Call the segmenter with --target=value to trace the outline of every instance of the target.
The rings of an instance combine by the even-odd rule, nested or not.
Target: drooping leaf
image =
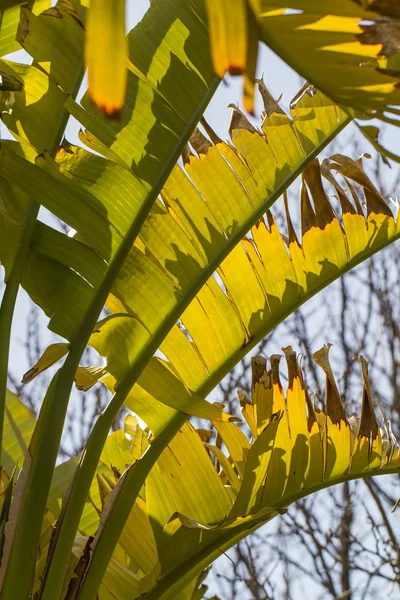
[[[47,347],[45,351],[38,361],[28,372],[24,374],[22,381],[23,383],[27,383],[31,381],[39,374],[44,370],[48,368],[67,354],[68,350],[68,344],[55,343]]]
[[[257,2],[246,0],[235,0],[228,5],[224,0],[206,0],[206,4],[210,31],[211,51],[215,72],[222,79],[227,72],[231,75],[244,75],[244,96],[243,100],[245,108],[249,113],[254,114],[254,90],[258,52],[258,41],[259,35],[256,14]]]
[[[125,99],[127,80],[127,41],[125,33],[125,0],[117,0],[111,3],[106,0],[92,0],[88,14],[87,22],[85,50],[89,81],[89,93],[92,100],[107,116],[116,118],[122,107]]]

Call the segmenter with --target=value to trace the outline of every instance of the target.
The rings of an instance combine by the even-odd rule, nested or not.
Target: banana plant
[[[6,493],[0,525],[3,540],[0,579],[0,600],[33,597],[37,600],[146,597],[200,597],[202,572],[216,556],[216,544],[228,547],[302,494],[309,453],[302,452],[303,480],[289,471],[282,477],[280,494],[259,507],[260,487],[253,491],[251,480],[266,477],[273,447],[289,454],[295,444],[308,446],[303,417],[312,414],[301,393],[304,412],[292,437],[284,401],[260,401],[260,413],[245,399],[244,414],[254,439],[254,461],[247,462],[251,445],[234,423],[235,418],[205,399],[226,373],[285,317],[326,285],[400,236],[398,219],[363,170],[362,161],[337,154],[320,162],[316,158],[352,119],[353,114],[338,90],[335,101],[307,83],[291,102],[289,117],[272,97],[263,81],[257,83],[264,105],[260,127],[253,126],[239,109],[233,108],[229,143],[220,139],[201,116],[221,80],[213,70],[206,9],[202,1],[155,0],[142,21],[127,35],[127,93],[118,118],[106,117],[90,90],[78,104],[75,98],[82,79],[87,6],[83,0],[62,0],[41,12],[22,6],[14,37],[33,59],[30,66],[1,59],[0,73],[8,85],[1,100],[3,120],[14,139],[2,141],[0,149],[0,259],[5,269],[6,288],[1,309],[1,415],[8,415],[6,384],[11,323],[17,290],[21,285],[49,318],[49,328],[60,337],[23,378],[27,382],[58,360],[65,359],[51,382],[21,463],[7,467]],[[363,412],[359,435],[332,399],[324,417],[315,409],[321,443],[315,459],[325,466],[311,491],[344,480],[355,463],[354,476],[368,475],[396,451],[386,427],[390,449],[372,464],[365,457],[365,438],[373,440]],[[55,468],[62,431],[73,381],[82,389],[104,383],[113,394],[107,407],[95,423],[81,457]],[[174,442],[182,454],[203,462],[212,483],[201,511],[184,508],[195,475],[182,471],[181,501],[163,480]],[[293,208],[286,202],[287,232],[280,232],[269,208],[301,174],[301,239],[292,224]],[[231,455],[204,445],[187,421],[191,415],[212,421]],[[40,204],[72,228],[68,236],[36,220]],[[69,115],[81,122],[81,146],[74,146],[62,137]],[[79,365],[87,344],[105,359],[102,367]],[[123,432],[108,434],[123,404],[131,411]],[[150,486],[165,491],[165,504],[150,515]],[[174,534],[179,556],[165,563],[161,549]],[[328,371],[327,395],[337,395],[325,358],[319,359]],[[399,106],[396,90],[378,103]],[[377,61],[380,49],[374,42],[363,46]],[[280,389],[275,367],[264,376]],[[321,178],[336,196],[336,206],[329,200]],[[339,457],[338,479],[328,447]],[[264,475],[256,470],[258,451],[263,457]],[[334,40],[341,48],[349,36],[339,33]],[[349,443],[363,443],[362,459]],[[361,87],[368,95],[373,75]],[[206,451],[211,452],[222,469],[212,464]],[[293,381],[301,381],[298,369],[292,368]],[[376,110],[376,98],[370,94],[371,111]],[[99,321],[104,306],[109,314]]]

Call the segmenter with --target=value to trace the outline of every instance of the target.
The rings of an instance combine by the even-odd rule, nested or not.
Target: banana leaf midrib
[[[280,514],[275,512],[271,517],[261,520],[257,520],[257,514],[254,515],[255,524],[251,526],[251,521],[247,521],[236,528],[228,529],[225,534],[215,538],[210,544],[202,548],[200,552],[191,557],[177,568],[164,574],[150,591],[142,597],[146,600],[172,600],[175,594],[183,588],[199,571],[204,569],[233,546]],[[307,491],[303,490],[289,497],[283,502],[274,507],[280,511],[287,509],[291,504],[309,495],[335,485],[366,477],[399,473],[399,467],[388,468],[383,471],[379,469],[372,469],[361,474],[351,474],[323,482]]]

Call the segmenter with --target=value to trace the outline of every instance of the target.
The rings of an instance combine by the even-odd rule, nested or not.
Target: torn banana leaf
[[[312,0],[260,0],[259,23],[265,43],[296,71],[342,105],[351,107],[370,116],[379,116],[385,111],[391,112],[392,107],[400,106],[399,72],[397,66],[400,43],[400,24],[397,3],[377,2],[357,2],[353,0],[328,1]],[[280,15],[270,13],[271,8],[295,9]]]
[[[143,569],[130,597],[136,598],[146,591],[146,598],[172,600],[188,587],[193,590],[195,580],[210,563],[237,542],[265,523],[288,509],[292,502],[326,487],[356,478],[400,472],[400,449],[388,423],[377,420],[368,374],[368,363],[360,357],[363,377],[361,419],[348,418],[330,365],[327,345],[313,356],[326,375],[325,399],[317,398],[312,401],[298,365],[298,357],[291,347],[284,348],[288,372],[288,384],[282,388],[279,369],[280,355],[272,355],[269,361],[262,357],[252,359],[252,385],[247,416],[249,426],[246,435],[234,423],[225,431],[218,428],[224,448],[202,441],[202,433],[186,423],[162,454],[147,478],[145,492],[134,507],[150,550],[148,567]],[[237,441],[242,437],[243,469],[238,469],[235,454],[231,454],[232,434],[231,430],[238,430]],[[107,585],[110,592],[116,594],[118,589],[112,585],[110,578],[117,559],[115,554],[108,568]],[[134,564],[143,558],[142,550],[132,545],[129,555]],[[126,444],[126,438],[116,436],[116,443]],[[252,435],[250,422],[256,422],[256,433]],[[207,450],[211,450],[213,455],[225,459],[214,461]],[[234,472],[235,483],[230,482]],[[113,446],[116,457],[119,451]],[[143,510],[147,520],[143,520]]]

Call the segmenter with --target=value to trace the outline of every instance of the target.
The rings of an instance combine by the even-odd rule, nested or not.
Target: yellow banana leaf
[[[399,237],[398,225],[385,202],[361,168],[361,161],[353,161],[340,154],[323,162],[322,171],[337,193],[341,205],[342,219],[337,217],[323,189],[319,164],[316,160],[305,169],[301,200],[302,244],[298,242],[288,213],[288,237],[282,238],[271,215],[254,227],[249,238],[224,261],[219,271],[221,287],[212,279],[215,290],[224,290],[230,301],[225,307],[224,319],[215,317],[213,303],[221,301],[215,293],[214,298],[199,294],[187,311],[198,309],[189,321],[184,312],[180,320],[184,327],[179,350],[171,360],[166,342],[161,346],[176,373],[198,393],[210,391],[222,375],[262,337],[305,299],[374,250]],[[376,458],[370,461],[365,440],[361,436],[357,443],[345,416],[325,348],[314,357],[327,374],[327,415],[313,407],[299,377],[295,355],[290,348],[285,350],[289,368],[289,387],[286,398],[279,380],[279,357],[271,357],[271,371],[265,371],[265,361],[258,359],[253,363],[253,401],[243,398],[243,414],[256,441],[252,447],[233,423],[214,423],[231,454],[230,460],[221,456],[219,448],[209,449],[221,466],[221,481],[228,487],[232,510],[219,522],[202,520],[178,501],[178,506],[169,500],[160,507],[161,514],[153,518],[159,521],[164,514],[166,538],[180,551],[174,559],[166,550],[163,572],[172,569],[171,561],[183,562],[202,542],[204,531],[221,529],[232,540],[232,532],[225,532],[225,525],[240,537],[239,531],[248,531],[285,508],[280,502],[281,497],[290,497],[303,487],[320,485],[322,481],[340,479],[349,469],[349,456],[355,447],[354,461],[364,460],[376,466]],[[156,395],[143,380],[157,381],[159,389],[162,378],[157,377],[151,361],[127,398],[127,406],[141,417],[156,436],[173,416],[156,399],[162,402],[165,392]],[[231,356],[216,346],[218,336],[213,337],[213,346],[205,342],[213,328],[219,329],[219,340],[229,339],[235,318],[240,319],[247,345],[238,337]],[[158,481],[154,498],[164,498],[180,475],[174,472],[168,484]],[[361,207],[352,180],[364,189],[365,210]],[[347,194],[332,176],[333,169],[346,178]],[[121,343],[110,350],[121,367]],[[184,459],[171,442],[172,453],[181,465]],[[191,520],[191,533],[186,535],[187,519]],[[199,367],[193,368],[192,356],[197,356]],[[210,560],[219,555],[213,548]],[[173,461],[165,471],[172,473]],[[380,444],[378,440],[373,443],[379,452]],[[234,261],[229,269],[225,266],[229,260]],[[313,199],[315,208],[311,207],[309,192]],[[253,483],[239,486],[241,480]],[[223,545],[219,537],[215,548]],[[108,386],[113,378],[104,379]],[[115,320],[128,318],[116,315]],[[193,521],[201,528],[193,528]],[[109,362],[110,344],[107,344]]]
[[[399,78],[396,66],[398,60],[399,40],[397,32],[400,25],[397,3],[357,2],[350,0],[331,1],[309,0],[261,0],[259,4],[259,22],[263,39],[267,45],[300,74],[342,105],[351,107],[370,116],[379,116],[400,104]],[[294,9],[277,15],[270,12],[271,8]]]
[[[355,182],[365,186],[366,213],[352,205],[342,188],[337,183],[335,189],[342,205],[342,221],[338,219],[322,187],[320,168],[317,162],[311,164],[304,172],[301,197],[302,241],[298,241],[291,224],[289,210],[288,239],[282,237],[271,214],[252,228],[250,237],[244,239],[221,264],[218,273],[230,302],[223,311],[218,311],[217,299],[207,304],[206,292],[202,290],[180,318],[186,335],[182,337],[178,352],[174,351],[174,338],[167,337],[161,348],[176,370],[193,390],[204,389],[209,392],[217,381],[210,382],[213,373],[225,372],[259,340],[297,306],[319,289],[367,256],[368,252],[398,237],[398,225],[384,200],[365,178],[359,164],[343,157],[333,157],[323,162],[322,171],[330,180],[333,169],[346,176],[350,191],[352,187],[349,178],[355,177]],[[198,369],[187,369],[187,359],[192,356],[191,348],[196,348]],[[208,331],[216,332],[211,348],[205,339]],[[204,365],[202,379],[195,381],[196,374],[201,372],[199,361]],[[228,335],[232,339],[230,360],[227,345]],[[315,211],[311,208],[308,193],[313,197]],[[222,368],[222,355],[227,362]],[[226,346],[218,346],[221,338]]]
[[[314,359],[327,375],[324,403],[318,397],[312,402],[299,367],[296,354],[290,347],[284,349],[288,372],[288,384],[282,388],[279,371],[280,355],[271,356],[268,362],[263,356],[252,359],[252,392],[248,404],[256,426],[255,435],[248,427],[246,435],[233,423],[224,431],[216,424],[224,448],[202,440],[203,434],[187,423],[163,452],[147,479],[145,491],[135,505],[138,523],[143,523],[143,535],[151,549],[151,561],[147,567],[135,572],[139,579],[131,591],[133,599],[146,591],[146,598],[173,599],[194,589],[194,581],[211,562],[235,543],[271,519],[286,511],[292,502],[326,487],[355,478],[400,472],[399,446],[386,421],[376,419],[373,398],[368,377],[368,363],[360,357],[363,377],[361,419],[348,418],[330,365],[327,346],[314,354]],[[235,454],[230,455],[233,429],[239,432],[235,439],[242,449],[244,468],[239,468]],[[129,555],[134,564],[143,559],[141,550],[132,544]],[[119,597],[108,574],[106,580],[109,591]],[[118,455],[114,441],[109,460]],[[126,438],[116,437],[120,444],[126,445]],[[112,561],[109,567],[110,572],[117,567]],[[124,559],[115,555],[113,561]],[[126,544],[121,536],[120,545]]]

